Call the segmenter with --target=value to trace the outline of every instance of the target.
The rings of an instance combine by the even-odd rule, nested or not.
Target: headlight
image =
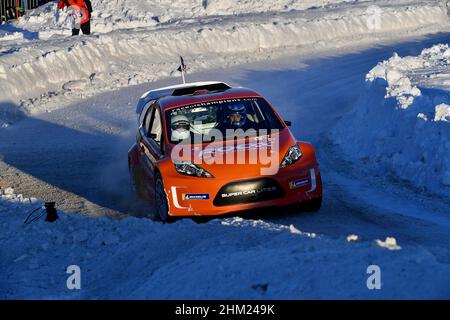
[[[281,167],[283,168],[287,167],[292,164],[296,162],[302,157],[302,153],[298,145],[297,144],[289,148],[281,163]]]
[[[199,177],[208,178],[213,178],[213,175],[212,175],[207,171],[199,166],[190,162],[184,161],[180,162],[174,162],[175,167],[177,172],[184,175]]]

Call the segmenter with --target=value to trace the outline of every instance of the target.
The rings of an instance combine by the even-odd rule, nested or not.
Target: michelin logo
[[[302,186],[308,185],[309,183],[309,178],[307,178],[303,179],[297,180],[290,182],[290,188],[293,189],[298,188]]]
[[[210,195],[208,194],[182,194],[182,199],[185,200],[208,200],[210,199]]]

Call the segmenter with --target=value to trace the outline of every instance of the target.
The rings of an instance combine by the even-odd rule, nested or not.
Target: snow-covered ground
[[[126,86],[170,77],[178,66],[177,61],[180,54],[190,61],[191,72],[208,69],[218,66],[225,67],[255,61],[264,61],[288,54],[310,54],[314,50],[323,49],[336,50],[356,43],[371,42],[444,30],[449,26],[449,19],[442,1],[403,1],[397,2],[378,0],[374,8],[371,2],[345,2],[322,9],[268,11],[271,7],[278,8],[278,2],[265,2],[264,9],[249,7],[245,14],[220,16],[210,15],[198,15],[194,18],[188,19],[175,15],[174,22],[150,27],[118,30],[89,37],[71,38],[56,34],[41,41],[38,34],[33,41],[4,41],[0,49],[0,86],[2,93],[0,103],[16,104],[25,112],[38,113],[56,109],[80,98]],[[124,12],[133,12],[133,3],[118,2],[117,6],[109,6],[113,17],[123,17]],[[24,35],[36,33],[38,29],[27,29],[23,26],[8,26],[22,30]],[[44,20],[53,14],[42,9],[36,15]],[[97,14],[101,14],[102,3],[98,3],[100,8]],[[306,7],[310,8],[313,2],[309,1]],[[27,24],[26,18],[18,24]],[[321,1],[316,1],[316,7],[320,5]],[[62,30],[60,26],[51,30]]]
[[[334,4],[345,3],[353,3],[358,2],[353,0],[288,0],[270,1],[256,0],[252,1],[240,0],[207,0],[203,1],[177,0],[144,1],[140,0],[92,0],[94,10],[93,15],[93,27],[98,32],[103,33],[119,29],[129,29],[141,27],[154,27],[162,23],[170,23],[181,20],[209,16],[219,16],[268,12],[283,12],[295,10],[301,10],[322,7],[329,7]],[[33,32],[39,32],[40,36],[51,35],[65,27],[64,16],[57,22],[54,17],[55,4],[50,3],[24,17],[16,26],[25,28]]]
[[[448,31],[448,15],[442,1],[322,1],[295,1],[212,1],[177,1],[179,12],[165,14],[169,1],[158,1],[153,9],[138,10],[144,1],[94,1],[96,9],[96,34],[90,37],[66,38],[51,21],[50,5],[36,11],[31,19],[0,27],[5,33],[17,27],[20,34],[0,42],[0,146],[0,298],[289,298],[450,298],[450,202],[444,193],[442,159],[448,159],[448,148],[439,137],[449,137],[444,96],[448,95],[448,33],[423,36],[427,32]],[[284,118],[293,121],[292,130],[298,139],[310,141],[316,146],[324,182],[324,205],[318,213],[264,211],[247,216],[218,219],[200,225],[188,219],[165,225],[129,215],[142,215],[152,208],[138,206],[129,188],[126,154],[136,131],[134,107],[139,96],[149,89],[175,83],[172,72],[177,66],[178,54],[183,54],[190,68],[188,80],[222,80],[231,84],[251,87],[268,97]],[[373,139],[377,133],[373,120],[379,118],[388,129],[397,128],[399,134],[385,137],[403,154],[415,157],[414,146],[426,154],[431,166],[417,165],[416,171],[436,170],[436,176],[423,178],[428,192],[397,179],[407,172],[395,171],[388,156],[373,158],[342,144],[344,138],[352,145],[364,144],[363,153],[379,147]],[[28,213],[43,203],[30,197],[57,202],[61,218],[54,224],[38,221],[28,225],[22,224]],[[82,277],[82,290],[67,290],[68,265],[79,265]],[[368,290],[366,283],[370,264],[381,267],[382,290]],[[380,28],[374,28],[373,12],[367,9],[375,3],[382,11]],[[397,157],[398,169],[409,170],[408,158]],[[439,191],[428,186],[432,181],[442,183]],[[409,117],[424,123],[421,129]],[[374,117],[361,117],[364,112]],[[390,169],[388,176],[381,168]]]
[[[146,219],[130,218],[119,220],[104,218],[95,219],[60,212],[58,220],[54,223],[38,220],[30,224],[24,224],[27,214],[43,204],[35,200],[19,197],[11,189],[5,191],[0,200],[0,241],[2,248],[0,291],[0,299],[28,298],[51,299],[115,299],[119,298],[158,299],[246,299],[353,298],[441,298],[450,296],[448,264],[440,262],[424,248],[405,246],[396,243],[394,239],[358,239],[357,235],[344,235],[337,239],[302,231],[293,226],[239,218],[229,218],[198,225],[188,220],[165,226]],[[368,277],[367,268],[374,264],[380,266],[382,273],[382,290],[369,290],[366,283]],[[69,265],[79,265],[81,273],[81,290],[69,290],[65,284],[69,275],[65,272]]]
[[[381,62],[366,75],[367,89],[355,103],[354,110],[343,118],[335,130],[334,137],[351,160],[359,159],[363,163],[370,164],[370,170],[387,175],[392,174],[423,190],[441,193],[450,197],[450,49],[448,44],[441,44],[423,50],[419,56],[400,57],[397,53],[388,60]]]

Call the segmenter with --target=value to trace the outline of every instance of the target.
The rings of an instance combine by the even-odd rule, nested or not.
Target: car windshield
[[[203,102],[172,109],[166,111],[166,117],[169,140],[174,143],[178,143],[182,142],[189,143],[199,142],[203,143],[234,138],[240,135],[249,136],[263,134],[269,134],[273,130],[281,130],[283,125],[272,109],[263,98],[241,98],[239,99],[228,99],[213,101]]]

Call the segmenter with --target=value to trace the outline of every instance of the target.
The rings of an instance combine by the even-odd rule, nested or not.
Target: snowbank
[[[162,0],[158,1],[144,0],[91,0],[94,9],[92,25],[94,31],[102,33],[109,32],[113,30],[143,27],[153,27],[163,23],[171,23],[182,20],[210,16],[220,16],[270,12],[285,12],[293,10],[302,10],[321,7],[329,7],[334,4],[349,3],[358,3],[354,0],[275,0],[255,0],[251,1],[245,0]],[[58,31],[64,26],[64,15],[57,24],[54,17],[56,3],[51,3],[32,11],[21,19],[15,26],[36,32],[40,32],[42,37],[46,38],[52,31]],[[366,2],[372,0],[364,0],[358,2]]]
[[[360,238],[353,234],[351,243],[344,239],[330,239],[325,236],[301,231],[293,226],[286,226],[255,220],[236,218],[217,220],[204,224],[196,224],[189,220],[164,225],[147,219],[129,218],[117,220],[84,217],[80,215],[59,212],[59,219],[54,223],[47,223],[42,219],[29,224],[23,223],[28,213],[42,205],[40,201],[16,195],[12,189],[0,191],[0,267],[2,274],[0,281],[0,299],[108,299],[146,298],[155,299],[205,299],[222,298],[246,299],[352,298],[446,298],[450,296],[448,266],[422,247],[398,246],[394,237],[384,240]],[[81,270],[81,290],[67,290],[66,283],[68,276],[66,270],[69,265],[78,265]],[[369,265],[378,265],[381,269],[382,290],[369,290],[366,285]]]
[[[352,113],[342,120],[334,132],[334,138],[350,159],[362,159],[372,166],[374,171],[386,176],[392,173],[411,184],[422,189],[450,195],[450,47],[446,44],[424,49],[419,56],[400,57],[396,54],[388,60],[380,63],[366,75],[367,89],[358,100]]]
[[[449,22],[446,10],[433,0],[407,5],[384,4],[381,11],[379,29],[368,23],[373,17],[373,12],[369,11],[367,5],[356,4],[321,10],[294,11],[274,14],[270,13],[210,18],[200,18],[167,25],[163,24],[154,29],[123,30],[96,36],[76,38],[55,37],[49,40],[2,47],[0,55],[0,103],[7,102],[23,106],[26,111],[38,112],[60,107],[65,99],[73,95],[89,95],[123,86],[151,81],[170,76],[177,67],[178,55],[182,54],[194,71],[209,68],[226,67],[232,65],[268,59],[288,53],[324,48],[336,48],[357,42],[396,37],[406,34],[442,30]]]

